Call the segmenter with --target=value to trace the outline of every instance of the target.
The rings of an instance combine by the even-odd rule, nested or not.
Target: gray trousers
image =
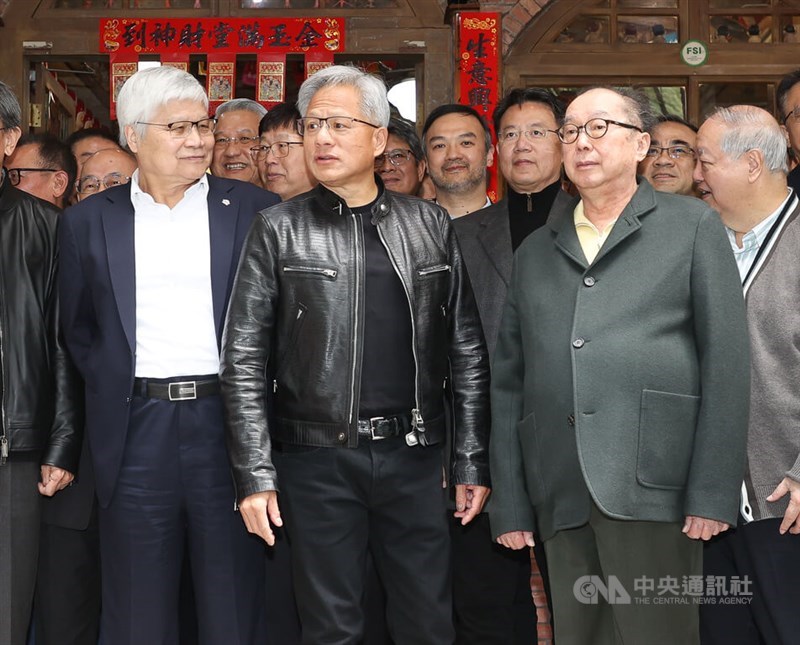
[[[699,645],[699,599],[684,593],[683,581],[702,581],[702,541],[689,539],[681,532],[682,524],[615,520],[604,515],[594,504],[589,523],[581,527],[561,531],[544,543],[549,568],[556,642],[561,645]],[[640,587],[652,580],[652,590],[643,593]]]
[[[41,511],[41,498],[37,488],[40,469],[38,459],[18,459],[13,455],[0,469],[0,645],[25,645],[31,610],[36,578]]]

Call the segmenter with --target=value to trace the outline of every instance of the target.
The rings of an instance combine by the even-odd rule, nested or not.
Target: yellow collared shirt
[[[585,256],[589,264],[593,262],[613,228],[616,220],[608,224],[602,234],[597,228],[585,215],[583,201],[580,200],[574,210],[574,223],[579,241]]]

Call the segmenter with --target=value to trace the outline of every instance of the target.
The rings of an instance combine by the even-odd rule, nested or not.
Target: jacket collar
[[[335,193],[321,184],[319,184],[312,190],[315,199],[325,211],[334,211],[341,215],[345,215],[350,214],[351,210],[343,199]],[[388,214],[390,205],[389,193],[385,188],[383,181],[378,174],[374,174],[375,182],[378,188],[378,197],[373,205],[372,212],[372,218],[374,222]]]
[[[612,230],[592,264],[596,264],[626,238],[641,228],[640,219],[656,208],[656,197],[654,189],[643,177],[637,176],[637,190],[618,218]],[[575,230],[573,214],[580,198],[561,193],[556,199],[546,225],[555,233],[555,245],[566,255],[586,269],[588,265]]]

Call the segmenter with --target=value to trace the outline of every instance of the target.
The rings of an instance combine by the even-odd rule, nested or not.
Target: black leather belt
[[[358,419],[358,435],[362,437],[378,440],[407,434],[411,429],[411,420],[410,415],[397,415],[389,417],[374,417],[366,419]]]
[[[196,380],[175,380],[136,378],[134,382],[134,393],[144,398],[152,398],[173,401],[185,401],[218,394],[220,390],[219,380],[215,375]]]

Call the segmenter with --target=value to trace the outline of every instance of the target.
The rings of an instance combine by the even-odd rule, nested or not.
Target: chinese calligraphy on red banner
[[[483,12],[458,12],[458,102],[472,106],[485,117],[491,126],[492,121],[491,116],[499,98],[501,78],[499,42],[500,31],[500,14]],[[493,202],[496,198],[496,171],[490,167],[489,193]]]
[[[101,19],[99,44],[101,53],[160,54],[170,52],[197,53],[258,53],[264,51],[305,53],[318,51],[334,53],[344,50],[344,20],[340,18],[319,17],[315,18],[139,18]]]

